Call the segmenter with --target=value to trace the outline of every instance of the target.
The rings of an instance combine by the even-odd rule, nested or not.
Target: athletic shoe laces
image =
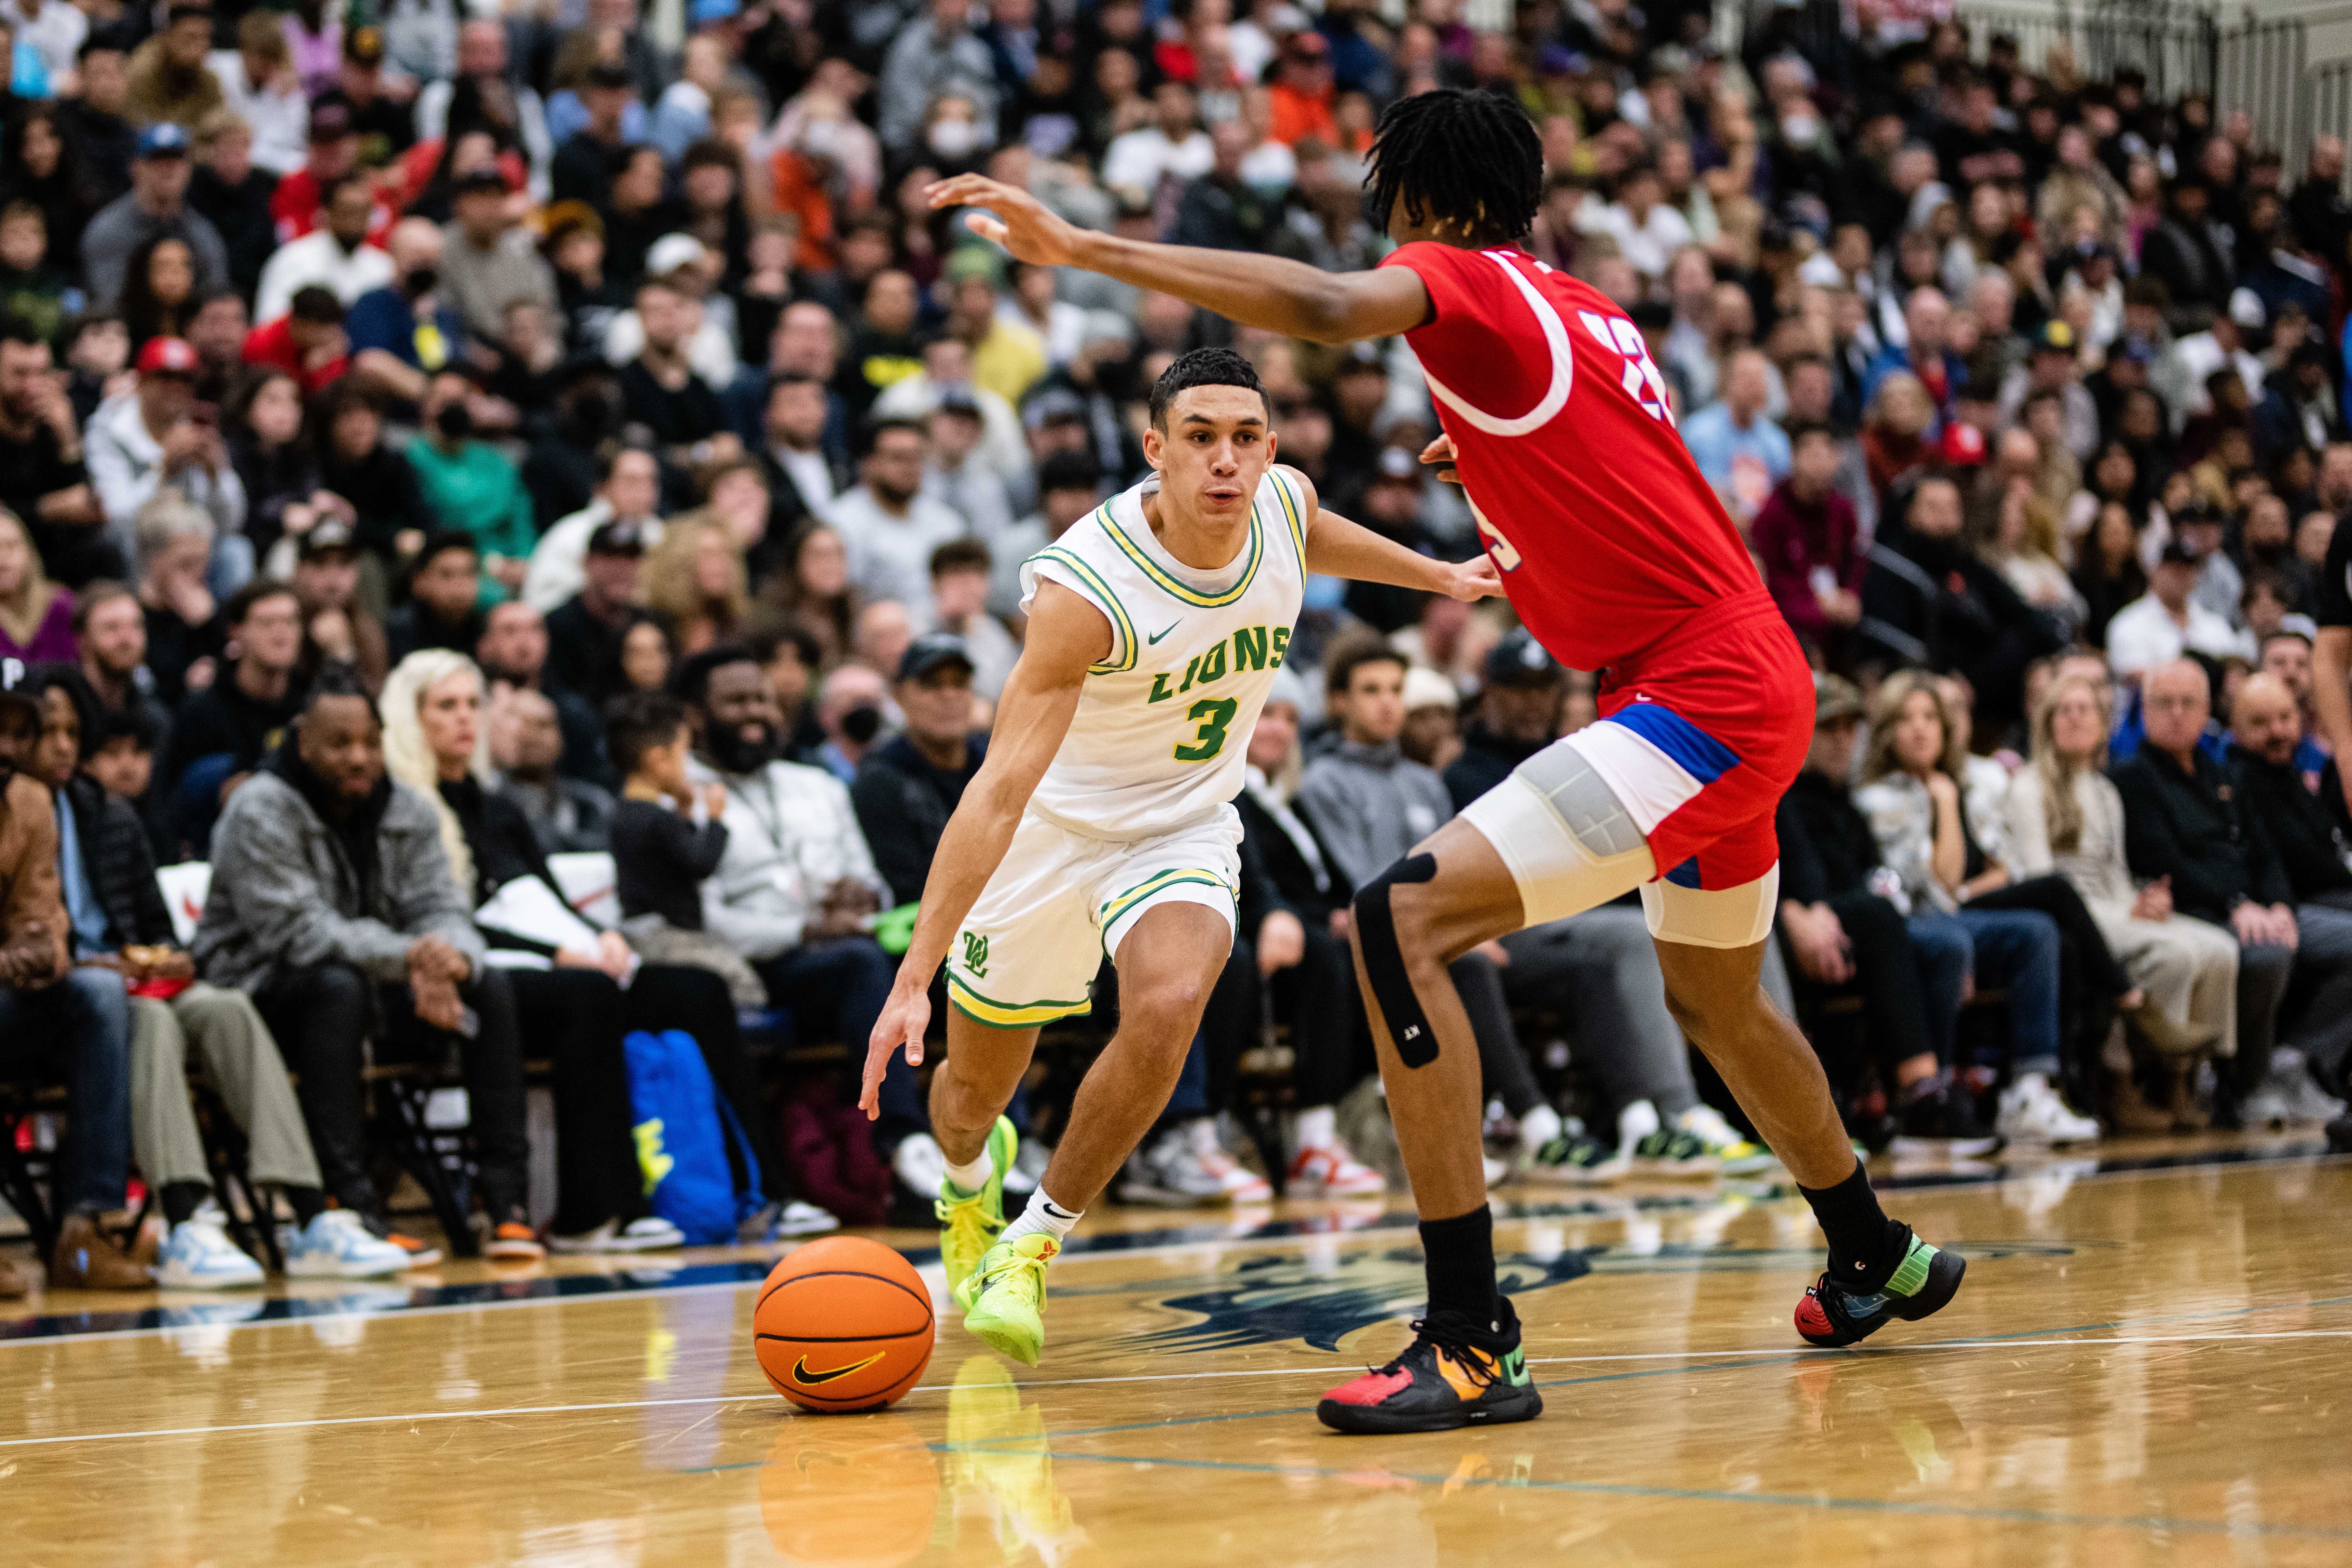
[[[1395,1373],[1424,1345],[1449,1357],[1468,1380],[1483,1390],[1493,1387],[1500,1379],[1501,1354],[1485,1350],[1477,1342],[1478,1335],[1462,1320],[1450,1314],[1444,1318],[1434,1316],[1412,1321],[1411,1325],[1416,1339],[1382,1368],[1368,1369],[1384,1375]]]

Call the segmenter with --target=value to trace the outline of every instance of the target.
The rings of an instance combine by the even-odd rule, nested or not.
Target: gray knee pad
[[[1436,1059],[1438,1043],[1410,980],[1395,933],[1390,899],[1394,885],[1429,882],[1436,873],[1433,856],[1419,852],[1391,866],[1359,890],[1353,903],[1353,916],[1375,1005],[1386,1023],[1402,1064],[1416,1069]]]
[[[1597,859],[1605,859],[1643,847],[1646,840],[1615,793],[1575,746],[1564,741],[1551,744],[1518,764],[1513,772],[1549,805],[1580,845]]]

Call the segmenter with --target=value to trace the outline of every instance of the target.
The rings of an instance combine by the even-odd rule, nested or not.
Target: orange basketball
[[[835,1236],[803,1245],[781,1259],[763,1283],[753,1314],[754,1352],[762,1370],[780,1394],[802,1407],[824,1414],[880,1410],[913,1386],[928,1365],[936,1338],[929,1290],[910,1263],[891,1248],[862,1237]]]

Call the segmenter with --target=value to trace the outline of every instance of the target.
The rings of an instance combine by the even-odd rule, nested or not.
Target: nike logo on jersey
[[[1179,622],[1171,623],[1170,626],[1147,638],[1147,645],[1154,646],[1176,628],[1181,624],[1181,617]]]
[[[835,1381],[871,1365],[881,1359],[886,1352],[878,1352],[872,1355],[838,1368],[818,1372],[807,1368],[804,1355],[797,1359],[792,1373],[794,1382],[804,1386],[816,1386]]]

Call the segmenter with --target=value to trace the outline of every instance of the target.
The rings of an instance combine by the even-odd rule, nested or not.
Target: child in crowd
[[[691,737],[683,704],[665,693],[645,691],[615,699],[607,720],[609,755],[625,782],[614,813],[610,835],[625,934],[645,961],[705,967],[727,981],[738,1006],[766,1006],[766,990],[745,959],[704,931],[699,884],[717,869],[728,843],[728,831],[719,819],[727,803],[723,785],[713,784],[703,790],[703,823],[694,822],[695,794],[686,773]]]
[[[68,313],[79,308],[83,296],[66,275],[47,260],[47,224],[40,207],[19,199],[0,209],[0,307],[36,328],[46,337],[53,337]]]

